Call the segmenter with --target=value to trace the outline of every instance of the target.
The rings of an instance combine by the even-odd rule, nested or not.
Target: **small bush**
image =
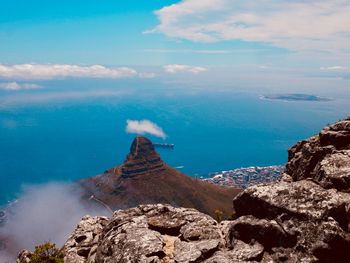
[[[36,246],[34,251],[30,257],[31,261],[31,263],[63,263],[63,257],[60,252],[56,245],[50,242],[46,242],[46,243]]]
[[[229,221],[237,219],[237,216],[235,211],[232,211],[230,215],[228,216],[227,220],[231,220]]]
[[[217,209],[214,213],[215,213],[215,217],[216,217],[215,219],[220,223],[224,218],[224,214],[221,210]]]

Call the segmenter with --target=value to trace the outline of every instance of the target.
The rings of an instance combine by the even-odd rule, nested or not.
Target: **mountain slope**
[[[192,178],[184,174],[164,163],[156,151],[151,141],[144,137],[138,136],[132,143],[129,154],[123,164],[108,170],[103,174],[90,178],[81,181],[81,184],[86,191],[86,196],[92,195],[114,209],[122,209],[136,206],[140,204],[167,203],[176,206],[195,208],[202,212],[212,215],[214,215],[215,210],[220,210],[229,216],[232,212],[232,198],[242,190],[231,188],[225,188],[206,182]]]

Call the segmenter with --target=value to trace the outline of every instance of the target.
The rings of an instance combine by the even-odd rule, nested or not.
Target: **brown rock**
[[[91,178],[85,179],[80,182],[85,190],[85,198],[88,199],[92,195],[104,203],[111,207],[112,210],[121,209],[125,209],[142,204],[149,204],[164,203],[171,204],[175,206],[195,208],[200,211],[215,216],[215,210],[221,210],[227,217],[232,214],[232,198],[243,190],[220,186],[192,178],[176,170],[164,163],[154,149],[152,142],[145,137],[137,136],[133,142],[129,153],[124,163],[114,168],[110,169],[105,173]]]

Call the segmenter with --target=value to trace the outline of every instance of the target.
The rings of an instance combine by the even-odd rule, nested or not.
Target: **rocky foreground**
[[[321,133],[292,147],[289,152],[289,160],[286,171],[281,180],[273,184],[254,186],[248,188],[232,200],[236,215],[236,220],[218,222],[209,216],[190,208],[176,208],[164,204],[143,205],[131,209],[115,211],[111,218],[99,217],[84,217],[63,247],[62,252],[66,262],[193,262],[221,263],[232,262],[350,262],[350,117],[322,130]],[[25,251],[20,254],[18,262],[30,262],[30,252]]]

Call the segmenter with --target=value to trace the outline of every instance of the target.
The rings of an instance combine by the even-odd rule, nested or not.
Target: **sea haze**
[[[126,134],[125,129],[127,120],[150,120],[162,128],[168,136],[165,140],[152,136],[148,137],[155,142],[175,143],[175,149],[158,149],[164,160],[174,167],[182,167],[182,171],[192,176],[205,175],[212,172],[254,165],[264,166],[285,163],[287,159],[287,149],[297,141],[308,137],[316,133],[325,125],[346,116],[350,108],[345,98],[335,98],[331,101],[323,102],[292,102],[260,100],[261,92],[230,88],[221,89],[193,88],[189,86],[156,83],[151,81],[142,83],[126,82],[117,88],[111,83],[92,82],[68,80],[42,83],[45,88],[26,92],[1,92],[0,97],[0,174],[2,182],[7,182],[0,185],[0,205],[16,197],[22,184],[33,184],[54,181],[73,181],[98,174],[109,168],[122,163],[129,149],[134,134]]]

